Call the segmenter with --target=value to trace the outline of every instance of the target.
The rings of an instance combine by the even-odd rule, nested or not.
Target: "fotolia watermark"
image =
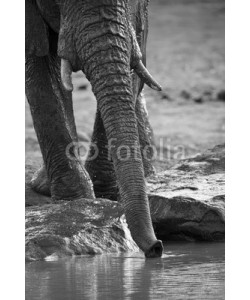
[[[67,157],[71,160],[80,160],[91,161],[95,160],[98,156],[100,154],[105,156],[107,160],[112,160],[112,155],[116,155],[117,159],[121,161],[127,161],[131,159],[136,160],[140,160],[140,152],[144,159],[149,161],[156,160],[160,161],[173,160],[178,160],[186,158],[187,154],[186,149],[184,145],[180,145],[172,144],[171,139],[167,138],[159,138],[156,145],[149,145],[141,146],[136,142],[132,145],[128,145],[124,144],[120,145],[116,148],[117,138],[113,138],[108,140],[108,144],[101,148],[99,148],[97,144],[92,142],[91,143],[83,142],[73,142],[69,144],[66,148],[66,153]]]

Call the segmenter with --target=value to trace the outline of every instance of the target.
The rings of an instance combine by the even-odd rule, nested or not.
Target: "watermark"
[[[144,146],[139,145],[138,142],[134,142],[134,144],[127,145],[126,143],[123,143],[118,146],[118,141],[115,137],[107,141],[109,142],[104,146],[102,144],[102,148],[98,148],[98,144],[91,142],[92,143],[82,142],[73,142],[69,144],[66,148],[66,153],[67,157],[71,160],[79,160],[92,161],[98,158],[99,154],[103,156],[104,155],[107,160],[112,161],[112,157],[116,157],[120,161],[137,160],[141,160],[141,156],[143,156],[143,159],[149,161],[157,160],[158,161],[168,161],[184,159],[187,157],[187,151],[184,145],[173,144],[170,138],[157,138],[157,145],[151,145],[147,144]]]

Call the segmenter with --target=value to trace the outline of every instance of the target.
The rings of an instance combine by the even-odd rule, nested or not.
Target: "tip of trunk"
[[[154,258],[161,257],[163,252],[163,245],[161,240],[157,240],[145,253],[145,257],[148,258]]]

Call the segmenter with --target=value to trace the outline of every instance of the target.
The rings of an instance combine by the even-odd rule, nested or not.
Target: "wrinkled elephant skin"
[[[35,129],[43,157],[44,165],[34,176],[31,183],[32,188],[39,193],[50,194],[53,200],[74,200],[82,198],[108,197],[110,199],[120,199],[132,237],[146,257],[160,257],[163,250],[161,241],[156,239],[152,224],[146,190],[145,177],[154,171],[151,163],[152,151],[142,151],[150,148],[152,131],[147,119],[141,93],[144,83],[156,90],[161,90],[160,86],[152,77],[146,68],[146,44],[148,27],[147,18],[148,1],[116,0],[38,0],[34,1],[26,0],[26,95],[29,103]],[[92,142],[100,151],[95,159],[90,159],[83,165],[76,152],[67,150],[78,142],[72,104],[72,89],[71,72],[82,70],[90,82],[97,101],[97,110]],[[91,146],[89,153],[90,158],[95,151],[95,147]]]

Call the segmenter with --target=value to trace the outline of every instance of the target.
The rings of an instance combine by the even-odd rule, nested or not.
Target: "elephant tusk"
[[[148,71],[144,65],[143,64],[141,60],[140,60],[136,66],[135,65],[134,70],[138,76],[139,76],[142,81],[146,83],[149,87],[155,90],[160,91],[162,90],[161,86],[156,82],[152,76]]]
[[[73,87],[71,75],[72,73],[72,67],[69,61],[65,59],[61,59],[61,78],[63,85],[67,91],[73,91]]]

